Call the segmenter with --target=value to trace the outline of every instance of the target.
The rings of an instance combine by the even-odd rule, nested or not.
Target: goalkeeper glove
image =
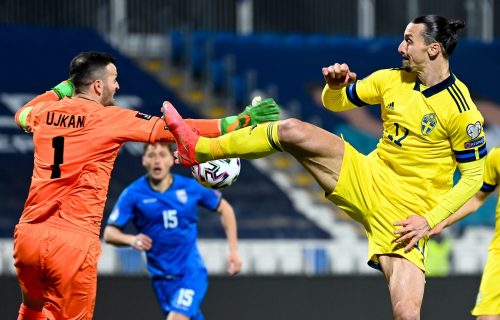
[[[224,134],[249,126],[253,126],[259,123],[279,120],[280,110],[280,106],[271,98],[266,99],[261,101],[261,97],[255,97],[252,101],[251,105],[246,107],[243,112],[235,116],[231,116],[221,119],[221,132]]]
[[[73,94],[75,90],[74,91],[74,86],[71,80],[68,79],[63,81],[51,89],[57,94],[57,95],[60,100],[64,97],[72,97]]]

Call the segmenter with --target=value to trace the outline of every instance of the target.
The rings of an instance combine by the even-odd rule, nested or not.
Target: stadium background
[[[229,0],[157,1],[119,0],[19,0],[0,0],[0,7],[0,166],[0,314],[7,319],[15,318],[20,299],[12,265],[12,232],[26,198],[33,162],[31,138],[16,128],[12,120],[13,113],[25,102],[66,78],[69,60],[80,51],[99,50],[117,55],[121,89],[117,98],[118,105],[158,115],[162,100],[171,100],[186,117],[217,117],[237,111],[256,93],[275,97],[289,115],[316,123],[333,132],[342,131],[357,147],[366,152],[373,148],[376,138],[357,131],[355,127],[315,106],[311,89],[322,83],[320,68],[335,61],[345,61],[362,77],[379,68],[399,66],[400,60],[396,49],[407,21],[418,15],[432,13],[466,20],[467,28],[452,59],[452,69],[469,87],[474,98],[500,103],[498,84],[500,46],[500,24],[494,19],[500,15],[500,6],[492,0],[403,1],[389,0],[327,1]],[[207,319],[296,319],[313,316],[318,319],[365,318],[390,319],[389,299],[382,276],[365,265],[366,242],[361,229],[324,200],[311,178],[286,155],[277,155],[266,160],[244,161],[240,179],[223,193],[236,209],[244,268],[241,276],[230,278],[224,277],[225,245],[223,233],[217,218],[204,212],[200,214],[200,246],[212,277],[204,308]],[[493,228],[495,199],[490,199],[485,208],[451,229],[447,236],[452,242],[449,276],[428,279],[422,319],[470,319],[469,310],[473,305]],[[103,246],[95,319],[161,319],[160,313],[150,287],[141,256],[135,251]],[[141,145],[127,143],[118,158],[111,182],[105,217],[122,189],[143,173],[140,163]],[[487,118],[489,147],[496,145],[498,125],[493,118]],[[178,172],[189,174],[186,169],[176,168]],[[370,108],[376,117],[377,107]]]

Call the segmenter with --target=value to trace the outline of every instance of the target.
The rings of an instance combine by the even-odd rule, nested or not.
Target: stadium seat
[[[357,273],[364,275],[378,274],[379,271],[369,266],[367,262],[368,260],[368,243],[366,239],[361,239],[363,240],[359,240],[351,244],[347,243],[343,244],[351,249],[355,262]]]
[[[254,260],[253,253],[251,248],[251,244],[247,241],[243,240],[239,242],[239,246],[238,244],[240,256],[242,263],[242,268],[240,273],[243,274],[251,274],[255,271],[253,266]]]
[[[294,274],[299,274],[303,273],[304,269],[304,258],[301,245],[296,242],[281,241],[276,244],[275,249],[276,254],[279,260],[279,272],[287,275]]]
[[[316,275],[325,274],[329,273],[330,265],[330,261],[329,254],[327,250],[323,245],[318,245],[312,244],[306,246],[303,248],[304,272],[309,275]]]
[[[224,257],[226,256],[226,245],[225,241],[217,240],[209,241],[211,240],[205,240],[203,241],[198,241],[198,247],[203,258],[204,262],[209,274],[225,274],[226,270],[226,261]]]
[[[452,258],[454,266],[454,273],[459,274],[472,274],[481,272],[481,260],[478,254],[479,249],[476,241],[469,239],[455,239],[453,243],[452,252]],[[483,250],[487,250],[485,247]]]
[[[13,258],[13,240],[11,239],[2,239],[0,242],[0,274],[11,275],[15,275],[15,270]]]
[[[251,249],[253,258],[253,269],[255,273],[262,274],[274,274],[278,272],[279,261],[277,256],[275,253],[275,248],[271,244],[267,244],[264,242],[260,242],[254,245]]]
[[[116,258],[118,262],[119,272],[126,274],[137,274],[146,273],[147,271],[144,256],[145,258],[145,253],[136,250],[130,247],[123,248],[115,248],[116,254]]]
[[[358,262],[352,248],[347,246],[343,243],[338,242],[334,242],[326,249],[330,258],[330,269],[333,274],[348,274],[357,273],[358,269]]]
[[[116,253],[116,247],[103,242],[102,245],[102,252],[98,264],[98,272],[101,274],[112,274],[116,272],[119,268],[118,261]]]

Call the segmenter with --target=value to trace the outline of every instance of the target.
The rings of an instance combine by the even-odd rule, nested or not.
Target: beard
[[[410,64],[410,61],[407,59],[403,59],[402,62],[402,67],[405,71],[410,72],[414,71],[413,70],[413,69]]]

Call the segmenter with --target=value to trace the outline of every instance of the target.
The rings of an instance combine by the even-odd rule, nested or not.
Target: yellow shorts
[[[500,315],[500,249],[496,248],[490,248],[488,257],[482,277],[479,291],[474,309],[472,311],[472,315],[476,316],[483,315]]]
[[[405,195],[398,193],[397,185],[386,186],[387,181],[396,181],[398,177],[390,178],[394,173],[356,150],[349,143],[345,142],[344,157],[339,180],[335,189],[327,198],[338,206],[354,219],[363,225],[367,234],[369,247],[368,258],[368,265],[380,270],[378,255],[394,254],[405,258],[425,272],[425,262],[427,255],[427,237],[421,239],[415,247],[407,253],[404,252],[404,245],[395,242],[397,236],[393,233],[397,228],[393,225],[395,221],[403,220],[412,214],[409,208],[401,206],[397,199]]]

